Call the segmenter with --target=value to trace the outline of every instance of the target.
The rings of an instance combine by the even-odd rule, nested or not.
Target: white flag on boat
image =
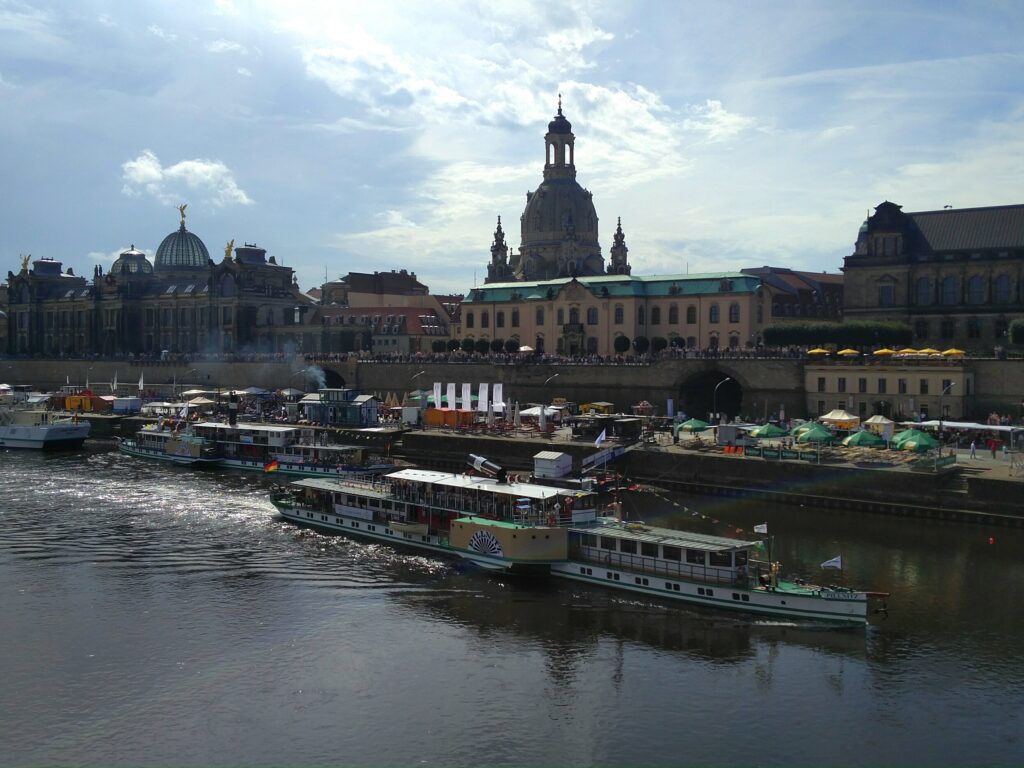
[[[138,388],[140,392],[142,392],[144,388],[143,373],[140,372],[140,376],[138,384]]]
[[[504,402],[503,391],[503,383],[498,382],[492,385],[491,402],[496,404]]]
[[[463,410],[472,410],[472,385],[469,383],[462,383],[462,387],[461,406]]]
[[[597,449],[606,439],[606,429],[603,429],[596,439],[594,444]]]
[[[826,568],[842,570],[842,565],[841,556],[837,556],[820,564],[822,569],[826,569]]]
[[[114,376],[113,381],[111,386],[112,390],[112,393],[116,395],[117,388],[118,386],[117,376],[117,372],[116,370]]]
[[[767,534],[768,532],[768,527],[767,523],[762,523],[754,526],[754,533]]]
[[[442,382],[433,382],[433,399],[434,407],[440,409],[441,407],[441,402]]]

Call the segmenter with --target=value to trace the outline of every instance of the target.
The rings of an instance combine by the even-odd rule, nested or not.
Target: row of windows
[[[739,323],[741,316],[740,304],[733,302],[728,309],[728,322]],[[715,302],[708,307],[708,319],[710,323],[720,323],[720,306]],[[586,309],[586,325],[597,325],[599,321],[599,311],[595,306]],[[668,307],[667,322],[671,325],[679,324],[679,307],[673,304]],[[658,325],[662,324],[662,308],[655,306],[650,309],[650,325]],[[568,310],[568,323],[578,325],[581,321],[580,308],[573,307]],[[622,305],[616,305],[613,310],[613,322],[617,325],[624,324],[624,309]],[[697,306],[686,306],[686,324],[693,324],[697,323]],[[490,313],[484,309],[479,315],[480,328],[490,328]],[[495,328],[505,328],[506,314],[500,310],[495,312]],[[475,328],[477,318],[473,311],[468,311],[465,317],[465,328]],[[637,308],[637,323],[645,326],[647,319],[645,307],[641,306]],[[544,308],[538,307],[535,312],[535,325],[542,326],[545,321]],[[516,328],[520,326],[520,315],[517,309],[511,311],[511,327]],[[566,314],[564,309],[560,308],[556,310],[556,324],[561,325],[565,324]]]
[[[966,296],[962,295],[962,286],[957,277],[951,275],[934,282],[930,277],[919,277],[914,284],[915,304],[922,306],[936,304],[947,306],[953,306],[965,303],[971,305],[983,305],[989,300],[989,280],[983,275],[974,275],[966,280]],[[991,287],[991,302],[997,304],[1008,304],[1013,301],[1011,277],[1005,273],[996,277]],[[878,287],[879,306],[893,306],[895,302],[895,285],[885,284]]]
[[[910,381],[906,378],[897,378],[897,394],[908,394]],[[881,394],[887,394],[888,384],[888,379],[880,376],[877,380],[877,385],[874,393]],[[929,378],[919,378],[919,395],[928,395],[930,387]],[[857,393],[868,393],[868,379],[860,376],[857,380]],[[838,377],[836,391],[840,393],[848,392],[846,377]],[[826,392],[826,377],[817,377],[817,392]],[[945,392],[952,387],[952,379],[942,379],[939,392]]]
[[[939,323],[939,334],[942,339],[954,339],[957,335],[957,320],[953,318],[944,318]],[[977,339],[983,336],[983,321],[977,318],[967,318],[966,323],[966,334],[968,338]],[[919,319],[914,322],[914,329],[916,338],[921,339],[928,338],[931,330],[931,325],[927,319]],[[1009,325],[1008,321],[1004,318],[996,318],[991,326],[994,337],[1000,338],[1006,335]]]
[[[685,552],[685,562],[694,565],[707,565],[719,567],[732,567],[732,553],[686,549],[668,545],[604,536],[593,534],[582,534],[581,541],[583,546],[600,548],[609,551],[616,551],[628,554],[638,554],[645,557],[658,558],[660,549],[660,557],[665,560],[682,561]],[[746,561],[746,552],[737,552],[737,565]]]

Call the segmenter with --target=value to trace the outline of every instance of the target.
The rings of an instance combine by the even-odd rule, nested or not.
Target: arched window
[[[598,339],[592,336],[587,338],[586,343],[586,348],[588,353],[593,354],[597,353],[598,349]]]
[[[624,320],[624,310],[622,305],[616,305],[614,308],[614,322],[617,326],[623,324]]]
[[[730,349],[737,349],[739,346],[739,335],[735,333],[731,333],[729,337],[729,341],[728,341]]]
[[[969,318],[967,321],[967,334],[969,338],[976,339],[981,337],[981,321],[977,318]]]
[[[915,320],[914,329],[915,337],[918,339],[924,339],[928,337],[929,333],[929,324],[927,320],[921,319]]]
[[[654,306],[651,311],[651,325],[659,325],[661,321],[661,316],[660,307]]]
[[[952,276],[946,276],[941,283],[941,301],[943,305],[953,305],[958,304],[956,277]]]
[[[697,321],[697,310],[695,306],[691,305],[686,308],[686,324],[695,324]]]
[[[520,314],[518,309],[514,309],[511,313],[511,327],[518,328],[520,324]]]
[[[595,307],[591,307],[587,309],[587,325],[598,325],[598,309]]]
[[[505,316],[504,311],[497,311],[495,317],[495,328],[503,328],[505,324]]]
[[[693,336],[688,336],[686,340],[686,344],[687,348],[691,349],[696,348],[696,338]]]
[[[645,325],[645,309],[642,305],[637,308],[637,321],[638,325]]]
[[[994,288],[994,302],[998,304],[1005,304],[1011,302],[1011,284],[1010,277],[1005,274],[1001,274],[996,278]]]
[[[537,307],[535,314],[535,324],[538,326],[543,326],[545,321],[544,307]]]
[[[984,303],[985,299],[985,279],[980,275],[974,275],[969,278],[968,283],[968,304],[977,305]]]
[[[465,320],[465,324],[466,328],[474,328],[475,322],[474,314],[471,312],[467,312]]]
[[[569,323],[574,324],[578,324],[580,321],[580,312],[578,307],[572,307],[569,311]]]
[[[717,334],[712,334],[709,339],[709,347],[713,350],[717,350],[719,347],[719,338]]]
[[[714,323],[718,323],[720,320],[720,315],[718,303],[710,304],[709,311],[709,322]],[[716,344],[714,348],[717,348],[717,344]]]
[[[668,317],[668,323],[671,325],[677,325],[679,322],[679,313],[677,304],[672,304],[669,306]]]
[[[932,303],[932,291],[931,282],[928,277],[919,277],[916,282],[916,303],[919,305],[928,305]]]
[[[564,309],[559,307],[556,311],[556,324],[560,326],[564,324],[565,320]]]
[[[481,328],[489,328],[489,313],[486,311],[481,312],[480,325]]]
[[[740,307],[738,303],[731,303],[729,307],[729,323],[738,323],[740,320]],[[731,342],[729,346],[733,346]]]

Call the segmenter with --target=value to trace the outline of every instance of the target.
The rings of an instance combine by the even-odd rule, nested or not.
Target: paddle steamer
[[[307,479],[273,491],[271,500],[284,519],[329,531],[411,547],[466,560],[488,569],[539,573],[652,597],[793,619],[812,619],[848,624],[865,624],[872,599],[884,595],[781,580],[779,565],[758,560],[762,542],[691,533],[620,520],[615,505],[600,504],[595,493],[522,482],[500,470],[491,477],[407,468],[370,481]]]

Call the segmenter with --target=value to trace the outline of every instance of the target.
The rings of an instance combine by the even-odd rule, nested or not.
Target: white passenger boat
[[[176,430],[167,425],[153,424],[144,427],[132,438],[122,438],[118,440],[118,449],[123,453],[137,457],[166,461],[182,465],[197,467],[215,467],[221,462],[215,444],[202,437],[196,435],[188,428]]]
[[[391,473],[372,482],[305,479],[273,492],[272,501],[285,519],[327,530],[426,550],[464,559],[488,569],[542,573],[656,598],[794,619],[813,619],[849,624],[865,624],[871,599],[883,595],[836,587],[824,587],[779,579],[779,565],[756,560],[762,543],[654,527],[603,514],[611,508],[599,509],[596,494],[486,477],[412,469]]]
[[[89,421],[79,420],[77,416],[56,416],[45,411],[37,411],[3,408],[0,412],[0,448],[34,449],[48,451],[80,448],[91,432]]]
[[[264,471],[312,477],[333,477],[340,478],[370,476],[394,470],[394,462],[374,459],[365,447],[317,442],[314,428],[305,426],[252,423],[197,422],[191,426],[192,433],[216,446],[221,466],[238,469]]]

